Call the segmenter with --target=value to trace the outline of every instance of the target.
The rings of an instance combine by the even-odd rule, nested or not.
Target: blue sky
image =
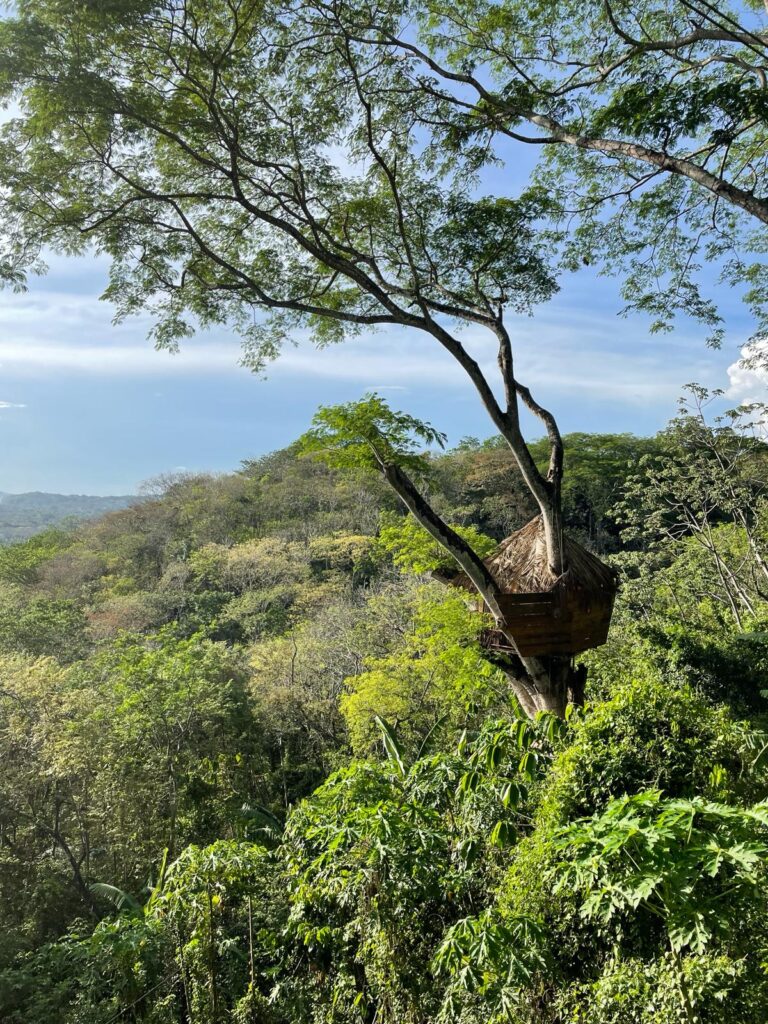
[[[102,259],[50,257],[47,276],[32,279],[26,294],[0,293],[0,492],[36,490],[97,494],[132,493],[148,478],[173,470],[231,471],[243,460],[284,446],[305,430],[319,405],[352,400],[377,389],[395,406],[434,423],[454,443],[466,435],[487,437],[493,430],[469,382],[434,341],[398,330],[376,333],[318,353],[303,337],[270,368],[264,381],[238,365],[239,340],[225,330],[190,339],[176,356],[154,350],[148,336],[151,321],[140,317],[114,327],[111,307],[98,299],[106,284],[108,264]],[[730,402],[766,398],[766,380],[738,369],[739,352],[751,333],[749,316],[737,296],[720,287],[718,300],[728,322],[725,343],[717,353],[706,348],[702,329],[682,322],[672,335],[650,335],[646,318],[622,318],[618,284],[586,268],[562,280],[559,294],[532,317],[511,318],[518,376],[557,417],[562,430],[655,432],[673,416],[682,387],[690,381],[728,389]],[[498,150],[504,164],[489,169],[482,189],[508,195],[525,184],[538,152],[510,144]],[[464,337],[492,375],[496,364],[490,339]],[[528,423],[528,436],[540,436],[538,424]],[[16,112],[0,112],[0,122]]]
[[[111,307],[98,299],[106,281],[106,265],[98,260],[54,258],[47,276],[32,280],[27,294],[0,293],[0,491],[41,490],[100,494],[133,492],[143,480],[173,469],[229,471],[245,459],[287,444],[306,428],[317,405],[356,399],[369,390],[379,390],[394,405],[433,422],[454,442],[466,435],[487,436],[492,430],[467,380],[432,341],[400,331],[381,332],[318,353],[303,338],[272,366],[265,381],[238,366],[238,340],[224,331],[191,339],[177,356],[155,351],[147,338],[149,320],[139,318],[113,327]],[[708,350],[696,325],[682,323],[673,335],[650,336],[645,319],[617,317],[622,304],[615,283],[584,271],[565,280],[560,295],[530,318],[513,319],[519,377],[557,414],[563,430],[654,432],[674,413],[677,395],[688,381],[729,388],[733,400],[758,397],[764,382],[739,372],[734,364],[749,333],[749,319],[736,297],[722,296],[728,319],[727,341],[719,353]],[[473,350],[492,372],[493,354],[489,341],[469,337]]]

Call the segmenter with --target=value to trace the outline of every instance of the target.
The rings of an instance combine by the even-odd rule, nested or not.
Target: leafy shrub
[[[725,707],[713,703],[687,685],[667,684],[651,677],[620,685],[610,700],[592,705],[583,715],[574,719],[572,741],[555,761],[542,813],[557,823],[601,809],[612,797],[635,793],[648,788],[658,788],[669,796],[713,793],[712,769],[720,765],[716,786],[734,788],[743,767],[741,732]]]
[[[11,599],[0,606],[0,650],[21,652],[34,656],[52,656],[64,663],[72,662],[84,657],[88,650],[87,619],[81,608],[73,601],[36,596],[26,602]]]
[[[572,1024],[724,1024],[762,1024],[767,993],[765,978],[745,960],[715,953],[685,956],[682,960],[682,979],[687,993],[689,1006],[681,998],[681,968],[670,953],[648,960],[618,955],[609,959],[596,980],[569,985],[558,994],[554,1012],[557,1018]]]
[[[404,572],[421,573],[440,571],[459,571],[455,561],[413,518],[388,514],[382,516],[379,540],[382,549],[392,557],[395,565]],[[471,546],[481,558],[490,555],[497,546],[497,542],[481,533],[473,526],[453,526],[454,531]]]
[[[270,588],[246,592],[228,601],[221,609],[217,624],[217,637],[225,636],[236,641],[251,641],[280,634],[285,631],[290,621],[289,611],[296,598],[295,588],[284,585],[277,585]]]
[[[511,703],[504,677],[484,658],[477,642],[478,633],[485,623],[484,617],[470,612],[461,596],[453,594],[435,596],[429,588],[424,588],[417,596],[412,624],[395,650],[382,657],[367,658],[364,671],[345,679],[345,691],[339,702],[349,730],[351,744],[357,756],[367,756],[380,739],[375,720],[379,716],[394,724],[404,745],[415,754],[429,733],[432,739],[449,736],[459,729],[472,725],[492,707],[503,708]]]

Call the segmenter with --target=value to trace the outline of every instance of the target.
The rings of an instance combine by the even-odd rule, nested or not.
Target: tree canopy
[[[759,464],[764,448],[743,437],[737,447],[728,424],[712,425],[694,409],[654,439],[566,434],[563,449],[577,470],[562,509],[567,525],[593,524],[596,544],[624,573],[609,643],[591,653],[586,707],[527,719],[510,693],[507,676],[479,641],[489,620],[431,578],[446,567],[443,551],[364,465],[326,466],[300,454],[300,445],[252,461],[232,476],[173,476],[137,506],[1,549],[0,602],[0,1016],[11,1024],[108,1024],[117,1015],[146,1024],[373,1022],[558,1024],[569,1016],[607,1024],[689,1024],[760,1024],[765,997],[766,736],[764,732],[768,617],[760,566],[767,549]],[[491,439],[420,457],[430,504],[481,555],[530,516],[530,497],[502,440]],[[730,461],[710,520],[714,551],[697,542],[701,508],[688,501],[691,519],[669,521],[669,497],[683,481],[687,500],[719,456]],[[373,403],[378,428],[405,430],[394,458],[408,452],[410,422]],[[332,414],[322,448],[351,426],[343,409]],[[635,509],[653,530],[635,532],[624,508]]]
[[[666,0],[662,3],[605,2],[533,4],[516,1],[450,4],[429,0],[418,4],[386,3],[367,13],[348,3],[332,7],[341,33],[398,56],[409,83],[407,103],[417,102],[437,148],[481,167],[511,145],[541,153],[534,178],[550,195],[566,267],[593,265],[621,277],[628,308],[649,312],[657,329],[668,328],[677,312],[694,316],[710,328],[710,340],[716,344],[722,337],[722,321],[712,287],[712,266],[729,282],[743,288],[761,329],[765,326],[766,280],[761,254],[765,249],[766,57],[767,33],[765,5],[757,0],[716,6],[705,0]]]

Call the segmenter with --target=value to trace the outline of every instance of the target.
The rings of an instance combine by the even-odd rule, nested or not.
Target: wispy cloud
[[[8,401],[0,400],[0,409],[21,409],[26,408],[26,403],[17,403]]]
[[[49,277],[31,282],[30,291],[20,295],[3,292],[0,308],[0,380],[4,489],[120,493],[172,466],[227,468],[244,458],[285,445],[306,428],[319,402],[347,401],[374,389],[391,396],[392,401],[448,430],[453,441],[465,434],[484,435],[493,428],[461,367],[432,339],[415,331],[386,330],[319,351],[301,334],[268,371],[268,383],[253,382],[240,364],[241,352],[237,338],[225,329],[186,340],[179,356],[155,351],[148,339],[152,321],[146,314],[115,326],[112,307],[97,299],[107,280],[105,259],[51,257]],[[672,336],[650,337],[642,317],[620,320],[613,313],[621,304],[612,281],[579,278],[533,318],[511,318],[518,377],[557,415],[564,429],[654,431],[674,412],[676,398],[685,383],[694,380],[710,387],[721,386],[750,329],[741,320],[731,324],[735,335],[721,353],[708,351],[698,330],[676,331]],[[492,378],[498,377],[493,337],[476,330],[463,335],[474,358]],[[730,379],[735,391],[752,398],[763,392],[765,380],[744,377],[734,370]],[[532,437],[541,429],[539,423],[524,424]],[[27,401],[34,415],[15,410]]]
[[[553,317],[524,322],[516,331],[517,375],[542,396],[572,395],[575,400],[657,406],[672,404],[684,384],[692,379],[715,386],[721,382],[720,371],[701,342],[690,346],[687,338],[677,338],[672,346],[652,345],[638,328],[626,327],[620,346],[610,347],[598,324],[586,320],[565,325]],[[466,392],[471,386],[457,363],[428,338],[395,329],[318,352],[306,338],[286,350],[267,373],[275,381],[302,378],[354,383],[363,391],[419,391],[438,388]],[[247,372],[239,365],[242,353],[236,340],[204,337],[185,342],[178,354],[155,351],[150,342],[140,338],[82,342],[27,339],[0,341],[0,363],[4,373],[36,378],[58,372],[107,377],[161,377],[175,375],[224,375]],[[466,344],[491,381],[497,376],[493,340],[467,333]],[[730,377],[735,388],[737,375],[735,369]],[[744,386],[743,375],[737,379]]]
[[[622,324],[620,329],[607,330],[603,318],[586,316],[562,317],[554,313],[534,320],[522,319],[515,326],[516,369],[519,379],[536,391],[537,396],[571,396],[574,401],[672,408],[684,384],[695,379],[714,387],[722,382],[722,369],[698,337],[680,335],[660,343],[636,324]],[[468,391],[472,387],[459,365],[429,338],[394,330],[369,338],[358,338],[340,347],[316,351],[307,343],[286,352],[270,372],[274,377],[307,376],[359,383],[367,390],[399,390],[418,392],[426,388]],[[490,381],[497,379],[495,341],[477,332],[466,332],[462,338]],[[387,385],[371,386],[370,380],[387,380]]]
[[[147,338],[151,321],[145,316],[116,326],[111,323],[112,308],[96,297],[106,272],[102,261],[68,261],[60,266],[54,259],[51,276],[22,295],[6,295],[0,310],[0,364],[4,373],[40,379],[55,372],[107,378],[190,376],[242,374],[240,345],[232,335],[202,335],[184,343],[178,355],[155,351]],[[620,320],[599,307],[589,308],[582,294],[580,306],[555,303],[541,310],[534,319],[512,318],[518,376],[545,402],[588,402],[593,406],[671,409],[683,384],[694,379],[714,387],[722,383],[726,361],[709,353],[698,333],[676,332],[672,338],[650,338],[643,320]],[[353,384],[356,389],[420,393],[441,389],[471,397],[471,386],[457,363],[430,338],[416,332],[392,329],[318,352],[304,336],[267,371],[276,384],[291,385],[298,379],[318,379]],[[497,374],[493,337],[468,330],[464,336],[475,359],[493,380]]]
[[[12,371],[17,374],[40,376],[49,372],[66,371],[75,373],[114,376],[129,374],[140,376],[161,376],[165,374],[237,371],[240,354],[239,346],[228,343],[189,344],[179,353],[157,352],[149,342],[143,343],[116,344],[108,342],[85,345],[68,343],[0,341],[0,364],[5,372]]]

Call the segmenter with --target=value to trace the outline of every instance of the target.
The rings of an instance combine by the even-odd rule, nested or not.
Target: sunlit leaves
[[[503,857],[517,839],[520,808],[529,793],[518,773],[521,750],[528,742],[542,743],[535,724],[494,721],[462,745],[462,755],[435,755],[407,763],[392,725],[378,720],[387,758],[379,765],[359,764],[336,774],[290,817],[284,851],[293,879],[292,932],[312,956],[332,965],[333,1001],[345,1000],[345,977],[355,976],[349,958],[365,962],[367,978],[380,978],[409,1007],[413,998],[409,957],[436,955],[435,968],[447,972],[450,992],[483,990],[482,977],[488,974],[488,990],[507,1000],[542,964],[535,923],[527,920],[509,924],[468,918],[444,935],[444,924],[473,909],[471,900],[491,862]],[[519,952],[519,962],[509,965],[507,942],[512,936],[531,939]],[[386,970],[377,958],[385,953]]]
[[[406,772],[402,757],[402,751],[396,737],[394,731],[389,724],[377,715],[374,717],[374,721],[381,733],[383,745],[387,756],[391,764],[393,764],[401,776],[405,777]]]
[[[659,791],[650,791],[611,802],[602,814],[575,823],[562,830],[558,845],[566,858],[558,865],[556,889],[575,886],[582,896],[581,914],[611,926],[642,906],[664,922],[671,948],[677,952],[688,949],[701,953],[715,937],[738,927],[741,903],[763,878],[768,856],[765,804],[744,810],[734,806],[711,803],[699,798],[688,800],[664,800]]]
[[[460,593],[435,593],[435,588],[425,587],[416,591],[408,622],[403,623],[401,636],[393,650],[381,656],[366,658],[361,670],[347,678],[340,703],[354,751],[361,756],[380,749],[381,735],[374,723],[376,714],[396,727],[398,741],[411,759],[421,757],[428,750],[438,749],[456,728],[481,721],[486,708],[504,700],[506,685],[502,676],[484,658],[476,638],[485,618],[471,612]]]
[[[456,562],[413,518],[383,514],[378,540],[384,551],[391,555],[395,565],[404,571],[420,574],[440,570],[455,571]],[[452,525],[452,529],[483,559],[495,550],[497,543],[472,526]]]
[[[380,471],[386,464],[394,464],[422,474],[428,472],[428,462],[423,452],[425,445],[445,446],[445,436],[430,425],[409,415],[391,410],[385,400],[375,394],[370,394],[359,402],[323,408],[314,416],[312,429],[301,438],[300,447],[303,453],[317,457],[327,464],[336,468],[365,468]]]
[[[502,920],[488,912],[473,918],[464,918],[450,928],[435,955],[433,963],[436,969],[448,978],[449,982],[444,1009],[448,1020],[458,1009],[460,996],[465,993],[479,993],[502,1010],[509,1010],[515,1002],[520,989],[530,984],[535,974],[546,969],[547,963],[545,937],[539,925],[530,918],[522,916]]]

